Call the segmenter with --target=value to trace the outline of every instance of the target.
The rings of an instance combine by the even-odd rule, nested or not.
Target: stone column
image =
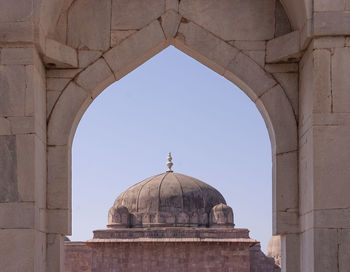
[[[300,244],[301,252],[301,272],[343,272],[348,271],[350,264],[349,258],[350,246],[350,183],[349,178],[350,172],[350,38],[339,37],[325,37],[314,39],[300,62],[300,80],[299,165],[300,222],[301,234]]]
[[[17,5],[10,1],[2,1],[1,5],[0,32],[0,257],[0,271],[37,272],[46,271],[46,221],[45,217],[46,203],[46,119],[45,70],[36,48],[33,43],[36,34],[33,22],[33,1],[20,1],[21,5]]]
[[[45,111],[46,105],[44,68],[40,60],[36,49],[31,45],[22,44],[21,47],[4,47],[0,49],[0,178],[0,256],[7,256],[0,259],[0,267],[5,268],[5,271],[45,271],[46,237],[45,231],[46,187],[46,130]]]

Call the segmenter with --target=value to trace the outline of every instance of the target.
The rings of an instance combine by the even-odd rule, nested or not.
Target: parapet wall
[[[245,245],[237,243],[225,242],[181,242],[177,243],[171,242],[145,242],[97,243],[92,248],[83,242],[65,242],[65,272],[90,272],[113,271],[112,268],[122,272],[145,271],[150,271],[154,272],[159,271],[209,271],[214,272],[218,271],[245,272],[280,272],[281,270],[274,262],[273,258],[266,257],[258,245],[249,248]]]

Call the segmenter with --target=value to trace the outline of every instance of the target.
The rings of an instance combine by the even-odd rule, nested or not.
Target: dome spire
[[[173,172],[171,168],[173,166],[171,152],[168,153],[168,159],[167,157],[168,161],[166,164],[168,168],[169,169],[165,172]]]

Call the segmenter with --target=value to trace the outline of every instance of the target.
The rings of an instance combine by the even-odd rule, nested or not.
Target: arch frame
[[[296,233],[298,224],[297,220],[298,204],[297,159],[297,123],[291,104],[281,85],[267,72],[241,50],[221,40],[203,28],[193,23],[180,23],[178,32],[176,37],[166,37],[158,20],[154,21],[118,45],[114,47],[77,74],[74,78],[69,81],[55,104],[48,120],[48,165],[47,204],[49,210],[62,210],[61,214],[66,217],[67,226],[63,228],[62,233],[70,234],[70,227],[69,219],[71,212],[71,147],[76,128],[82,116],[89,105],[106,87],[115,82],[169,45],[173,45],[181,51],[194,58],[214,71],[223,76],[242,89],[256,105],[264,119],[270,136],[273,160],[273,218],[274,234]],[[155,38],[145,46],[143,41],[150,36]],[[127,48],[130,53],[125,53]]]
[[[72,180],[71,171],[71,151],[74,134],[81,118],[88,107],[104,89],[124,76],[167,47],[172,45],[235,84],[254,102],[261,114],[268,130],[272,148],[273,234],[298,237],[299,229],[298,149],[298,129],[295,105],[288,94],[286,88],[282,87],[274,75],[265,68],[267,64],[262,65],[240,48],[229,42],[224,40],[208,30],[192,21],[182,19],[182,15],[173,10],[167,10],[161,17],[154,20],[135,32],[113,47],[104,52],[95,60],[78,69],[48,70],[48,75],[64,81],[64,87],[52,105],[48,113],[47,124],[47,211],[47,232],[54,237],[58,235],[71,235],[71,184]],[[58,263],[54,259],[58,252],[47,252],[48,267],[52,263]],[[297,241],[292,239],[288,244],[282,246],[288,248]],[[299,248],[295,247],[292,249],[299,252]],[[298,253],[293,255],[298,258]]]

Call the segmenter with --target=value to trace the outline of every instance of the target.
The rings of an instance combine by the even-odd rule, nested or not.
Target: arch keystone
[[[175,36],[179,27],[179,26],[181,19],[181,15],[180,15],[176,12],[172,10],[170,10],[165,13],[165,14],[162,15],[161,19],[161,23],[166,39],[171,38]]]

